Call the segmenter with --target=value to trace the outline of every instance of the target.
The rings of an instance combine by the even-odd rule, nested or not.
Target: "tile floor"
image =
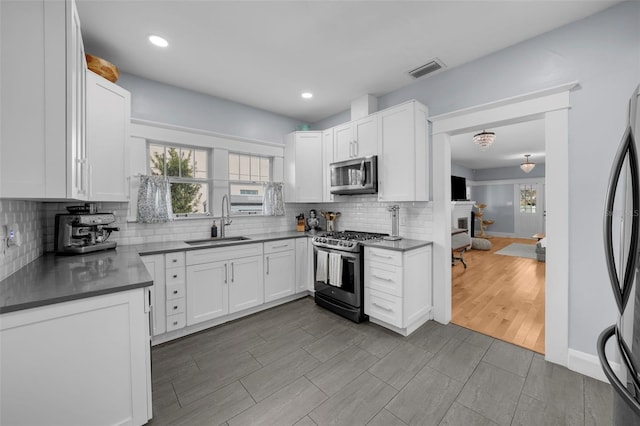
[[[306,298],[153,348],[153,425],[380,425],[611,425],[612,390],[609,385],[546,362],[541,355],[451,324],[446,326],[431,321],[406,338],[370,323],[355,324],[316,306],[312,298]]]

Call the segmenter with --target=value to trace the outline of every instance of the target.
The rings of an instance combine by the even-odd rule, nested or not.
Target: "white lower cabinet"
[[[281,240],[265,243],[264,252],[265,271],[264,280],[264,301],[268,302],[282,298],[296,293],[296,257],[295,250],[296,246],[294,238],[287,240]]]
[[[190,251],[186,253],[186,325],[189,326],[262,304],[263,300],[262,261],[262,244],[243,245]]]
[[[191,325],[225,315],[229,313],[229,307],[228,296],[229,292],[228,283],[228,264],[225,260],[218,262],[214,262],[187,266],[187,311],[186,313],[187,325]]]
[[[210,248],[142,256],[143,260],[154,281],[153,292],[153,344],[161,343],[226,322],[305,295],[307,291],[313,289],[311,267],[313,263],[311,239],[304,237]]]
[[[173,252],[171,253],[142,256],[142,260],[151,276],[154,283],[151,288],[152,300],[152,335],[155,336],[184,327],[186,323],[185,310],[185,252]]]
[[[432,246],[426,246],[402,252],[374,247],[365,247],[365,313],[370,316],[369,320],[406,336],[433,317],[432,288]]]
[[[131,290],[3,314],[0,323],[0,377],[0,424],[17,426],[24,425],[138,425],[146,424],[151,417],[151,385],[148,289],[141,288]]]
[[[308,238],[299,238],[295,240],[295,257],[296,263],[295,267],[296,275],[296,293],[307,292],[309,285],[309,276],[308,272],[309,268],[308,257]]]
[[[230,274],[229,285],[229,313],[233,313],[257,306],[264,302],[264,295],[262,281],[262,272],[263,266],[261,256],[252,256],[250,257],[234,259],[229,262],[229,270]]]
[[[165,254],[157,254],[155,255],[142,256],[141,258],[153,280],[153,286],[150,287],[152,308],[151,313],[151,317],[152,335],[155,336],[166,332],[166,313],[165,280]]]

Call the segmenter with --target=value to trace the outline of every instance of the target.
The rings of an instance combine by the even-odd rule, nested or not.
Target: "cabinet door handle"
[[[357,157],[358,155],[358,141],[356,140],[354,140],[354,155],[352,156]]]
[[[177,263],[177,259],[172,259],[173,264],[174,263]]]
[[[178,321],[174,321],[173,324],[175,326],[179,325],[178,324]]]
[[[269,256],[266,256],[266,264],[267,262],[266,269],[266,274],[269,275]]]
[[[173,290],[173,294],[175,295],[178,294],[178,290]]]
[[[226,285],[228,278],[228,270],[226,262],[224,265],[225,269],[225,277],[224,282]]]
[[[375,252],[371,252],[371,254],[377,257],[388,259],[393,259],[393,257],[392,256],[384,255],[379,254]]]
[[[235,263],[231,262],[231,281],[233,284],[234,280],[234,264]]]
[[[377,275],[373,274],[372,276],[375,278],[379,279],[384,281],[393,282],[394,280],[390,278],[381,277]]]
[[[179,275],[175,274],[173,276],[174,279],[178,277],[177,276]]]
[[[176,305],[174,305],[173,309],[176,310],[178,309],[178,306]]]
[[[372,304],[377,307],[384,310],[389,312],[393,312],[393,309],[379,304],[375,302],[372,303]]]

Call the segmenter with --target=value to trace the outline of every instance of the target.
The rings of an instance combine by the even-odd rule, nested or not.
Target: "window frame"
[[[232,200],[232,185],[238,185],[261,186],[263,190],[267,183],[273,182],[274,164],[274,156],[256,154],[244,152],[233,151],[229,151],[227,161],[229,169],[228,172],[228,191],[231,210],[230,215],[235,216],[249,217],[258,216],[263,216],[262,211],[262,207],[263,201],[260,202],[260,211],[249,211],[244,213],[233,210],[240,204],[234,204]],[[231,157],[235,155],[236,156],[249,158],[249,165],[251,165],[251,159],[255,158],[268,160],[268,181],[242,180],[231,179]],[[249,178],[253,175],[249,171]]]
[[[164,147],[164,154],[166,159],[169,147],[180,150],[190,150],[204,152],[206,158],[207,178],[187,178],[180,176],[167,176],[167,172],[166,161],[164,166],[164,170],[162,175],[168,178],[170,184],[179,183],[186,183],[202,185],[206,185],[207,205],[207,211],[200,213],[177,213],[174,211],[173,215],[175,220],[190,219],[195,219],[210,218],[212,214],[213,188],[213,172],[212,167],[213,163],[212,158],[213,149],[205,147],[199,146],[176,143],[158,141],[154,140],[146,140],[146,170],[149,175],[153,175],[153,171],[151,167],[151,146],[160,146]]]

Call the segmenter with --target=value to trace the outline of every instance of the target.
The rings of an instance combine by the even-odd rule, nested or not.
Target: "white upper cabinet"
[[[377,125],[378,117],[376,113],[371,115],[333,128],[334,134],[334,149],[333,151],[334,161],[342,161],[354,158],[364,157],[378,154],[378,130]]]
[[[84,117],[85,111],[85,76],[86,64],[78,15],[74,1],[41,1],[4,1],[0,3],[1,29],[0,70],[2,91],[1,106],[0,197],[51,199],[88,199],[88,167],[86,156]]]
[[[86,132],[87,156],[89,167],[89,199],[96,201],[127,201],[128,195],[126,177],[128,173],[126,169],[129,159],[128,151],[130,127],[130,93],[122,88],[99,76],[91,71],[86,71]]]
[[[292,132],[285,137],[284,168],[285,190],[285,202],[323,202],[323,158],[322,132],[318,131]]]
[[[331,178],[330,165],[334,160],[334,129],[329,129],[322,132],[322,143],[323,149],[322,164],[323,170],[322,168],[323,177],[322,181],[323,189],[322,202],[334,202],[334,195],[330,193],[331,185]]]
[[[429,164],[428,111],[427,107],[416,101],[410,101],[382,111],[378,113],[378,133],[379,137],[378,148],[378,175],[379,185],[378,200],[383,201],[429,201]]]

